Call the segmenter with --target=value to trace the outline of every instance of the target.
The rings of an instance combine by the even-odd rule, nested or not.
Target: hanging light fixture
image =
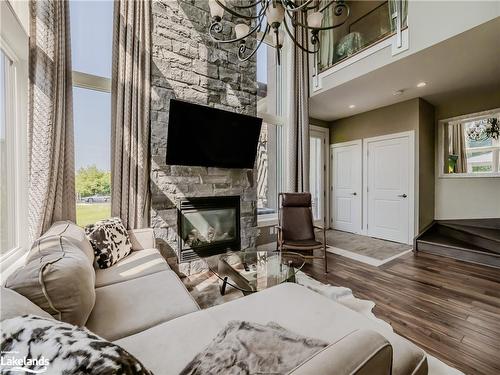
[[[209,34],[214,41],[221,43],[232,43],[239,42],[238,57],[239,61],[246,61],[253,56],[265,40],[268,45],[272,40],[272,46],[276,48],[278,63],[280,63],[280,51],[283,45],[285,32],[297,47],[308,53],[315,54],[319,52],[320,46],[319,32],[336,28],[344,24],[349,16],[350,10],[344,0],[208,0],[209,8],[212,19],[209,29]],[[229,35],[233,33],[225,33],[222,20],[225,13],[237,18],[238,22],[234,27],[235,38],[225,39],[223,35]],[[302,45],[295,36],[293,31],[300,28],[309,32],[312,48]],[[338,23],[322,26],[324,11],[332,6],[332,16],[340,19]],[[253,50],[247,45],[246,39],[252,35],[256,35],[257,43]],[[270,38],[266,38],[269,34]]]

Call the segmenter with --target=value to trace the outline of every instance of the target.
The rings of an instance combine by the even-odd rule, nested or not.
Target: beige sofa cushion
[[[54,223],[53,223],[49,230],[42,235],[39,240],[35,241],[27,257],[26,262],[29,262],[42,256],[48,251],[52,251],[52,248],[40,247],[40,240],[54,236],[61,236],[74,246],[84,252],[90,263],[93,264],[94,260],[94,251],[90,243],[85,234],[84,229],[69,221],[59,221]]]
[[[392,361],[392,348],[389,342],[383,336],[376,332],[367,330],[357,330],[330,345],[317,353],[290,372],[289,375],[315,375],[319,374],[344,375],[391,375]]]
[[[116,341],[116,343],[141,359],[145,366],[155,373],[168,374],[178,374],[196,354],[209,344],[220,330],[231,320],[245,320],[263,324],[274,321],[285,328],[302,335],[316,338],[333,343],[355,330],[366,329],[378,332],[390,342],[393,348],[393,375],[405,375],[415,373],[426,364],[424,352],[413,344],[401,337],[393,333],[384,326],[297,284],[286,283],[212,308],[186,315],[151,328],[140,333]]]
[[[0,321],[7,319],[13,318],[18,316],[31,314],[47,318],[51,318],[53,317],[33,303],[25,297],[14,291],[8,288],[1,287],[0,296]]]
[[[95,299],[95,272],[87,256],[80,248],[76,247],[69,238],[58,236],[45,236],[38,241],[38,258],[34,257],[25,265],[16,270],[6,281],[5,286],[14,290],[24,296],[57,319],[76,325],[84,325],[94,305]]]
[[[114,340],[131,335],[159,324],[200,309],[196,303],[177,276],[173,271],[162,271],[150,275],[102,287],[96,289],[96,302],[95,307],[86,325],[88,329],[100,336],[110,340]]]
[[[158,272],[167,270],[171,270],[167,263],[158,250],[153,248],[136,251],[134,251],[125,258],[121,260],[110,268],[102,269],[96,269],[96,281],[95,283],[96,287],[100,287],[117,283],[137,278]]]

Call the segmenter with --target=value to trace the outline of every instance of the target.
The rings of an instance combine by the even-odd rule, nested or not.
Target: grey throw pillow
[[[100,220],[94,224],[88,225],[85,229],[88,238],[94,250],[95,260],[94,264],[96,268],[104,269],[110,267],[131,253],[132,249],[128,233],[120,218],[115,217],[108,219]]]
[[[81,325],[85,324],[95,304],[95,271],[87,256],[71,239],[57,235],[42,237],[32,246],[38,248],[28,263],[18,269],[6,279],[5,286],[15,291],[25,297],[55,318],[72,324]]]
[[[2,363],[0,370],[2,374],[10,375],[21,374],[20,369],[14,371],[13,367],[28,369],[32,372],[48,374],[64,374],[69,375],[78,374],[108,375],[113,374],[152,375],[152,373],[143,366],[141,362],[121,347],[105,340],[85,329],[51,319],[39,317],[34,315],[26,315],[20,317],[4,320],[2,324],[1,342],[2,354]]]

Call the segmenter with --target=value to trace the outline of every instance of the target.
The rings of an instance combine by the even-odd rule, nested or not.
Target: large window
[[[284,112],[283,95],[283,72],[281,68],[284,64],[283,60],[280,67],[276,63],[276,52],[274,48],[267,46],[261,46],[257,53],[258,109],[258,116],[264,119],[258,148],[257,165],[257,209],[260,220],[267,218],[272,219],[276,218],[278,193],[283,190],[283,161],[284,133],[283,129],[284,121],[283,116]]]
[[[440,157],[440,175],[443,177],[465,177],[469,176],[480,177],[500,176],[500,110],[497,109],[441,121],[439,123],[439,143],[441,148]]]
[[[110,216],[110,199],[111,195],[110,180],[110,161],[111,107],[110,90],[112,45],[113,1],[70,1],[71,38],[73,73],[73,95],[75,138],[75,156],[77,207],[77,223],[83,226]]]
[[[9,206],[9,201],[11,201],[13,192],[9,184],[9,180],[11,160],[8,160],[7,142],[9,141],[10,135],[7,130],[7,115],[6,111],[8,107],[7,103],[9,90],[8,79],[8,75],[11,62],[1,49],[0,52],[0,167],[1,171],[0,176],[0,236],[0,251],[3,252],[13,247],[14,240],[14,236],[12,224],[9,220],[12,211]],[[12,129],[9,126],[9,131]]]

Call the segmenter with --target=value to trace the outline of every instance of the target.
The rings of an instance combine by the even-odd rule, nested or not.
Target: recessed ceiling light
[[[418,89],[419,88],[424,87],[426,86],[426,82],[421,82],[417,84]]]
[[[355,108],[355,106],[356,105],[352,104],[350,105],[349,106],[350,110],[351,109]]]

